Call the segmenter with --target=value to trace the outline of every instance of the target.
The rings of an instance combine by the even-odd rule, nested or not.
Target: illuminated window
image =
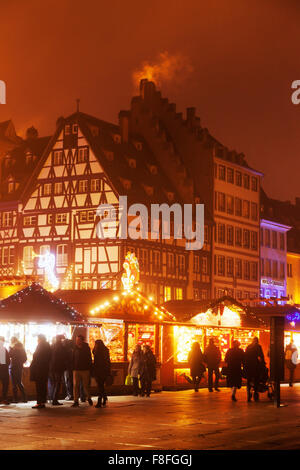
[[[287,264],[287,276],[289,277],[293,277],[292,270],[292,264]]]
[[[25,246],[23,249],[23,258],[24,266],[25,268],[29,268],[33,267],[33,247],[31,246]]]
[[[56,224],[64,224],[68,223],[68,213],[58,213],[60,214],[56,214],[55,219]]]
[[[80,289],[84,290],[91,289],[92,289],[92,281],[81,281],[80,284]]]
[[[164,300],[165,302],[171,300],[171,287],[169,286],[165,286],[164,289]]]
[[[181,288],[176,287],[175,290],[175,300],[183,300],[183,289]]]
[[[13,219],[12,212],[3,212],[2,221],[2,226],[5,227],[10,227],[12,225]]]
[[[78,125],[77,124],[73,124],[72,129],[73,134],[77,134],[78,132]]]
[[[67,248],[68,248],[66,244],[62,244],[57,246],[57,250],[56,261],[57,266],[67,266],[68,262],[68,253]]]
[[[2,265],[6,265],[8,264],[9,254],[9,247],[3,247],[2,254]]]
[[[44,255],[49,252],[50,252],[50,246],[48,245],[44,245],[40,246],[40,255]]]
[[[25,216],[24,219],[24,226],[35,226],[37,222],[37,217],[35,216]]]

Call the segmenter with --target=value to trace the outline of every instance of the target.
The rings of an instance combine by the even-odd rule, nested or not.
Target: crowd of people
[[[79,407],[79,400],[93,406],[91,394],[91,376],[95,379],[98,390],[98,399],[95,408],[105,407],[107,401],[106,384],[110,385],[113,381],[112,375],[109,349],[105,346],[102,340],[96,340],[92,351],[81,334],[76,337],[75,343],[61,335],[56,336],[50,346],[45,336],[41,334],[37,338],[38,343],[30,365],[30,380],[35,382],[37,403],[32,408],[38,409],[45,408],[47,401],[51,402],[53,406],[64,405],[59,400],[63,384],[67,394],[65,400],[73,401],[72,407]],[[25,390],[22,380],[23,368],[28,358],[22,343],[15,337],[11,338],[9,350],[5,349],[5,338],[0,336],[0,380],[2,384],[2,403],[10,404],[8,399],[9,375],[11,379],[13,394],[13,403],[19,403],[18,390],[21,394],[21,402],[26,403],[27,401]],[[133,391],[134,396],[145,396],[150,397],[153,382],[156,378],[156,358],[147,344],[142,347],[138,344],[135,348],[129,366],[128,373],[132,379]]]
[[[65,400],[73,401],[72,407],[79,407],[79,398],[82,403],[88,401],[89,405],[93,406],[91,394],[91,376],[95,379],[98,390],[98,399],[95,408],[106,407],[107,397],[105,386],[113,383],[109,350],[104,344],[102,340],[96,340],[92,351],[82,335],[78,335],[74,342],[61,335],[56,336],[50,346],[44,335],[37,335],[38,344],[33,356],[30,366],[30,380],[35,382],[37,402],[33,407],[37,409],[44,408],[48,400],[55,406],[64,405],[59,401],[63,384],[67,395]],[[231,397],[232,401],[237,401],[236,392],[242,385],[242,378],[247,379],[247,400],[259,401],[259,384],[264,373],[266,378],[267,370],[264,354],[258,338],[254,337],[251,343],[247,347],[245,351],[241,348],[238,340],[233,341],[232,347],[226,352],[222,375],[226,375],[227,385],[232,390]],[[18,395],[19,391],[21,395],[21,402],[26,403],[27,399],[24,386],[22,380],[23,368],[27,360],[26,352],[21,342],[15,337],[11,337],[9,350],[5,348],[5,338],[0,335],[0,380],[2,384],[2,403],[9,404],[8,396],[9,376],[12,383],[13,403],[18,403],[19,399]],[[220,349],[214,344],[214,339],[210,337],[208,345],[202,354],[199,342],[194,342],[188,357],[191,379],[186,377],[193,385],[197,393],[206,368],[208,373],[208,386],[209,392],[220,391],[219,387],[221,356]],[[132,354],[128,369],[128,376],[133,387],[133,395],[150,397],[153,382],[156,378],[156,359],[149,345],[143,345],[137,344]],[[289,385],[293,385],[294,373],[298,359],[297,348],[291,343],[286,347],[285,358],[286,365],[290,372]]]
[[[225,357],[224,367],[222,369],[223,373],[226,377],[227,385],[232,390],[231,397],[232,401],[237,402],[236,391],[242,387],[242,378],[247,379],[247,399],[249,403],[253,399],[259,401],[259,387],[260,381],[267,380],[268,372],[263,351],[261,346],[257,337],[254,337],[251,343],[247,347],[245,351],[241,348],[238,340],[233,341],[232,347],[227,350]],[[193,343],[188,359],[192,381],[195,391],[198,392],[200,382],[207,367],[208,375],[208,386],[209,392],[220,391],[218,387],[219,383],[220,373],[221,353],[218,347],[214,343],[214,339],[210,338],[209,343],[203,354],[198,342]],[[298,358],[297,349],[291,342],[286,349],[285,356],[286,364],[290,372],[289,385],[293,385],[294,372],[296,367]]]

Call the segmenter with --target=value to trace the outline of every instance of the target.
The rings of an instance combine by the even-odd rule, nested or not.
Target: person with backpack
[[[292,341],[287,345],[285,352],[285,359],[286,367],[288,368],[289,372],[289,387],[293,387],[295,369],[296,369],[298,361],[298,350],[297,348]]]
[[[27,356],[23,345],[17,338],[13,336],[10,341],[9,358],[10,356],[9,372],[12,384],[13,396],[13,403],[18,403],[18,388],[21,393],[22,397],[22,402],[25,403],[27,402],[24,385],[23,385],[22,381],[23,367],[27,360]]]

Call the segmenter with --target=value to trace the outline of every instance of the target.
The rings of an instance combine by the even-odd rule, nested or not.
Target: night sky
[[[138,93],[132,77],[147,63],[153,67],[163,95],[176,103],[178,112],[195,105],[202,124],[219,140],[230,148],[245,153],[249,165],[263,172],[265,176],[263,185],[269,195],[277,198],[294,200],[300,193],[298,178],[300,167],[300,107],[291,103],[291,83],[300,78],[300,2],[296,0],[182,0],[127,0],[0,0],[0,78],[7,83],[7,105],[0,105],[0,121],[12,118],[19,134],[23,136],[27,127],[34,125],[41,135],[53,133],[57,117],[75,112],[75,99],[81,97],[81,110],[105,120],[116,122],[119,110],[129,108],[131,96]]]

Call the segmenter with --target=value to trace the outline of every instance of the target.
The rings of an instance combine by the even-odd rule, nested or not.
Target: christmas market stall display
[[[283,305],[271,305],[271,300],[267,305],[263,305],[251,308],[251,311],[265,320],[269,325],[269,318],[273,315],[281,315],[285,316],[284,346],[286,347],[290,342],[294,343],[298,350],[298,364],[300,363],[300,308],[294,305],[289,304]],[[296,381],[300,381],[300,366],[295,368],[294,379]],[[285,379],[288,380],[289,375],[289,371],[285,367]]]
[[[258,337],[267,355],[269,337],[269,333],[265,322],[252,313],[249,313],[245,307],[234,299],[230,297],[224,297],[214,301],[210,301],[203,302],[195,301],[174,301],[168,302],[164,305],[176,318],[176,325],[163,326],[163,330],[169,329],[169,337],[174,339],[168,341],[166,332],[162,333],[165,340],[165,344],[169,343],[169,356],[164,365],[162,372],[164,383],[169,385],[186,383],[185,376],[189,376],[189,369],[187,361],[189,352],[194,341],[198,342],[203,352],[208,343],[210,338],[213,337],[215,343],[220,349],[223,362],[227,350],[231,347],[233,340],[239,340],[243,349],[249,345],[254,336]],[[197,308],[200,310],[195,314]],[[166,373],[163,372],[165,367]]]

